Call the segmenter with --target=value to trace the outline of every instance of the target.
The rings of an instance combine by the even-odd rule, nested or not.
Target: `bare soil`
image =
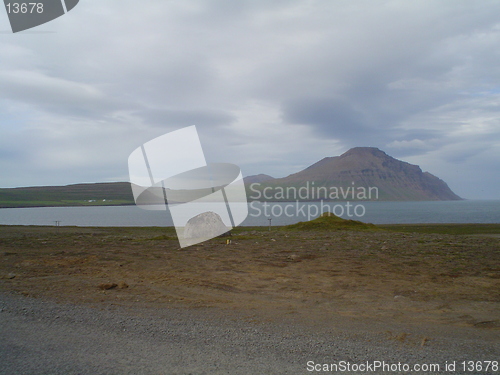
[[[17,292],[30,296],[80,304],[133,306],[208,308],[215,313],[236,313],[252,320],[265,322],[293,320],[310,326],[329,327],[346,318],[363,322],[399,322],[446,326],[466,326],[484,330],[500,329],[500,238],[495,236],[404,233],[385,231],[292,231],[275,228],[270,232],[261,228],[239,228],[233,235],[229,245],[226,238],[218,238],[180,250],[172,228],[105,228],[0,226],[0,290]]]

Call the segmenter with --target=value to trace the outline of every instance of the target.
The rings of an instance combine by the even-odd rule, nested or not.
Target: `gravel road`
[[[440,370],[431,373],[454,373],[444,370],[445,362],[469,360],[500,360],[498,331],[464,327],[445,331],[430,327],[426,333],[431,339],[423,346],[409,341],[390,339],[380,329],[367,332],[360,329],[340,329],[334,333],[309,330],[299,325],[276,323],[255,323],[233,318],[216,311],[169,309],[131,309],[100,306],[96,307],[62,304],[30,298],[10,293],[0,293],[0,374],[253,374],[292,374],[337,373],[333,371],[312,371],[311,365],[341,363],[355,365],[383,361],[387,364],[440,364]],[[423,332],[421,327],[391,327],[393,331],[416,335]],[[400,371],[372,371],[338,371],[338,373],[405,373],[423,374],[430,372]],[[490,370],[475,372],[483,374],[500,374]],[[455,373],[476,373],[457,369]]]

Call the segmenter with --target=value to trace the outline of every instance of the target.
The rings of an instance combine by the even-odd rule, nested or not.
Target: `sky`
[[[56,185],[91,182],[129,181],[127,158],[141,144],[169,132],[196,124],[207,162],[232,162],[240,167],[244,176],[263,173],[279,178],[297,172],[325,157],[336,156],[355,146],[377,147],[396,158],[415,164],[444,180],[456,194],[469,199],[500,199],[500,2],[484,0],[479,2],[455,0],[423,1],[324,0],[320,1],[202,0],[165,1],[161,0],[81,0],[75,8],[60,18],[32,29],[12,34],[6,12],[0,11],[0,187]]]

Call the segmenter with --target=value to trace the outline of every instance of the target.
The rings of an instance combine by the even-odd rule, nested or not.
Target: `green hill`
[[[284,227],[284,229],[293,230],[326,230],[330,231],[341,230],[379,230],[374,224],[368,223],[364,223],[360,221],[352,220],[348,220],[338,217],[332,213],[326,212],[317,218],[306,222],[300,222],[295,224],[289,225]]]
[[[129,182],[116,182],[114,183],[79,184],[64,186],[47,186],[37,187],[3,188],[0,189],[0,208],[38,207],[59,206],[65,206],[126,205],[135,204]]]

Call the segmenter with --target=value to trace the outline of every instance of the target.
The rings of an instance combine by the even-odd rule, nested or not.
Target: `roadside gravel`
[[[307,364],[311,360],[315,364],[347,362],[355,364],[384,360],[387,364],[407,363],[411,365],[437,363],[442,369],[431,373],[454,373],[444,371],[445,362],[469,360],[499,360],[498,330],[484,330],[466,327],[447,330],[431,327],[426,332],[420,327],[375,327],[370,331],[359,326],[339,327],[338,331],[323,332],[288,323],[254,323],[226,315],[216,309],[195,310],[181,309],[133,309],[114,307],[61,304],[2,292],[0,296],[0,374],[198,374],[310,374]],[[424,345],[388,338],[385,328],[398,332],[426,334],[433,339]],[[429,373],[391,371],[359,372],[345,371],[341,373]],[[476,373],[493,374],[500,372],[484,371]]]

